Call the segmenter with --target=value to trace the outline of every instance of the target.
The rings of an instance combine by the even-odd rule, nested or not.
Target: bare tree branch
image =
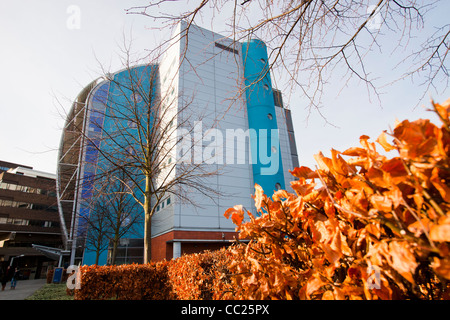
[[[252,37],[264,39],[269,51],[270,64],[268,70],[272,71],[272,77],[283,83],[286,89],[292,92],[298,89],[309,101],[309,112],[313,109],[320,113],[320,107],[324,91],[332,81],[337,69],[347,69],[342,88],[352,80],[361,81],[365,84],[369,97],[374,94],[380,102],[380,89],[393,83],[384,75],[375,75],[371,70],[377,68],[367,65],[366,59],[374,47],[381,50],[380,38],[392,35],[400,42],[396,48],[406,48],[413,45],[410,40],[415,37],[413,31],[427,27],[424,18],[428,13],[439,9],[436,1],[402,0],[379,0],[375,3],[368,0],[330,0],[326,1],[310,0],[271,2],[254,0],[229,3],[222,0],[204,0],[197,4],[192,4],[188,10],[180,11],[172,1],[164,1],[152,2],[146,6],[132,7],[126,11],[130,14],[141,14],[153,19],[162,21],[165,27],[173,26],[182,20],[187,21],[188,29],[196,24],[203,23],[204,17],[221,15],[227,5],[230,7],[229,28],[225,36],[235,42],[244,41]],[[447,25],[437,26],[435,34],[429,35],[423,46],[413,51],[406,60],[411,60],[409,65],[398,62],[407,69],[397,81],[407,78],[413,79],[420,78],[425,92],[431,87],[438,86],[443,82],[448,84],[448,65],[449,29]],[[236,96],[243,95],[245,87]]]

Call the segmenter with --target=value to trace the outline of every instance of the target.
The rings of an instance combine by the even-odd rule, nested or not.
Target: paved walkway
[[[38,279],[34,280],[18,280],[17,283],[16,288],[12,290],[10,288],[10,282],[7,283],[4,291],[1,291],[1,285],[0,288],[0,300],[23,300],[31,295],[40,288],[46,283],[46,279]]]

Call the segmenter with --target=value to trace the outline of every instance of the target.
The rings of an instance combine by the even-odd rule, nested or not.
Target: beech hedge
[[[224,215],[233,221],[241,239],[245,239],[248,243],[217,251],[186,255],[174,260],[148,264],[100,267],[88,266],[81,268],[81,289],[75,291],[75,299],[283,299],[388,300],[399,299],[450,300],[450,99],[442,104],[432,102],[433,109],[442,123],[440,127],[425,119],[399,122],[391,133],[383,132],[376,141],[390,157],[378,153],[375,142],[363,134],[360,138],[361,147],[352,147],[342,152],[332,149],[330,158],[320,153],[315,156],[318,164],[315,170],[305,167],[294,168],[291,172],[297,179],[290,184],[294,193],[279,189],[269,198],[259,185],[255,185],[254,201],[259,215],[254,215],[239,204],[227,210]]]
[[[217,298],[217,293],[214,289],[220,281],[224,281],[224,276],[227,272],[228,259],[231,253],[226,249],[215,251],[206,251],[202,253],[185,255],[175,260],[144,264],[136,264],[113,266],[82,266],[79,271],[81,283],[80,289],[70,290],[69,294],[74,294],[74,300],[107,300],[111,299],[124,300],[207,300]]]

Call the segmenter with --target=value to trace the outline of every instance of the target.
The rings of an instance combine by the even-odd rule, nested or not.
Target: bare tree
[[[82,221],[89,229],[85,235],[85,243],[89,250],[95,251],[95,264],[98,265],[99,259],[101,252],[108,248],[108,230],[106,208],[102,202],[92,201],[94,202],[89,203],[90,211],[90,215],[85,217],[81,217]]]
[[[89,216],[81,218],[86,220],[89,227],[87,231],[86,240],[88,247],[96,249],[96,260],[95,264],[98,264],[100,253],[107,248],[109,244],[113,244],[109,264],[116,264],[117,249],[120,241],[125,235],[139,234],[139,227],[142,226],[142,215],[135,200],[129,194],[128,188],[121,182],[125,180],[125,172],[115,172],[116,175],[98,174],[99,178],[95,184],[95,189],[91,198],[88,204],[90,208]]]
[[[174,200],[197,205],[188,195],[194,190],[213,200],[219,194],[216,190],[203,183],[202,179],[218,172],[201,163],[193,163],[189,161],[178,161],[181,157],[176,155],[183,143],[182,153],[190,155],[195,143],[185,144],[185,138],[190,136],[194,129],[194,123],[202,119],[202,114],[183,113],[189,106],[189,101],[178,102],[172,91],[163,92],[159,91],[159,68],[157,64],[147,63],[136,66],[129,61],[130,54],[127,48],[123,71],[112,75],[106,72],[107,84],[107,99],[99,110],[94,110],[101,121],[90,123],[99,133],[94,139],[85,133],[86,144],[98,152],[96,176],[91,183],[96,184],[105,177],[114,177],[115,181],[120,184],[120,191],[114,191],[115,195],[122,194],[130,197],[142,207],[144,215],[144,264],[151,260],[151,228],[152,218],[157,211],[158,206],[169,196],[173,196]]]
[[[110,264],[116,264],[117,250],[120,240],[126,235],[135,234],[139,234],[138,230],[142,223],[142,216],[137,207],[138,205],[133,198],[128,195],[128,190],[125,190],[125,186],[119,181],[116,180],[112,185],[116,187],[114,191],[108,195],[110,199],[109,199],[107,207],[109,211],[107,215],[110,232],[108,237],[112,245],[112,251],[110,260]]]
[[[227,31],[220,32],[234,41],[244,41],[253,37],[258,37],[264,40],[268,48],[270,64],[268,70],[287,86],[286,90],[300,90],[310,103],[310,111],[315,107],[318,111],[327,83],[339,81],[344,88],[353,78],[365,84],[369,97],[374,94],[379,100],[379,89],[385,84],[379,84],[380,78],[387,79],[387,75],[376,74],[377,66],[371,66],[366,62],[370,53],[378,53],[382,50],[380,39],[388,36],[398,41],[394,50],[412,47],[409,54],[401,55],[398,67],[406,65],[403,74],[396,81],[406,78],[423,79],[424,94],[432,87],[444,89],[448,87],[448,53],[450,45],[450,24],[445,21],[441,26],[425,19],[425,15],[441,10],[437,1],[395,0],[320,0],[280,1],[243,0],[239,1],[207,0],[185,5],[190,8],[181,13],[177,2],[161,0],[151,2],[146,6],[132,7],[126,11],[131,14],[141,14],[156,20],[163,27],[169,27],[184,19],[189,27],[198,23],[215,25],[215,21],[223,18],[224,13],[229,12]],[[416,32],[429,32],[434,26],[435,30],[425,37],[425,42],[418,45],[414,39]],[[335,80],[334,76],[343,74],[343,78]]]

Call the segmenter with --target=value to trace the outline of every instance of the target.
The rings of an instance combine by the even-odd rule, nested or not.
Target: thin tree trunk
[[[98,247],[96,251],[95,265],[98,265],[99,260],[100,250]]]
[[[144,238],[145,236],[144,243],[144,263],[149,263],[151,260],[151,217],[149,212],[148,211],[148,206],[145,206],[145,231]]]
[[[145,222],[144,231],[144,263],[149,263],[151,260],[151,217],[151,196],[149,190],[150,192],[150,179],[151,179],[148,175],[146,178],[146,185],[144,205]]]
[[[98,265],[101,248],[100,247],[101,240],[102,236],[100,232],[97,238],[97,245],[98,243],[96,250],[95,266],[96,265]]]
[[[116,218],[115,228],[115,232],[113,242],[113,248],[112,252],[111,263],[112,265],[116,265],[117,250],[120,238],[119,237],[119,230],[121,215],[121,211],[119,211]],[[125,263],[126,265],[126,260]]]
[[[111,260],[111,265],[116,265],[117,249],[119,240],[117,232],[114,238],[113,243],[113,244]]]

